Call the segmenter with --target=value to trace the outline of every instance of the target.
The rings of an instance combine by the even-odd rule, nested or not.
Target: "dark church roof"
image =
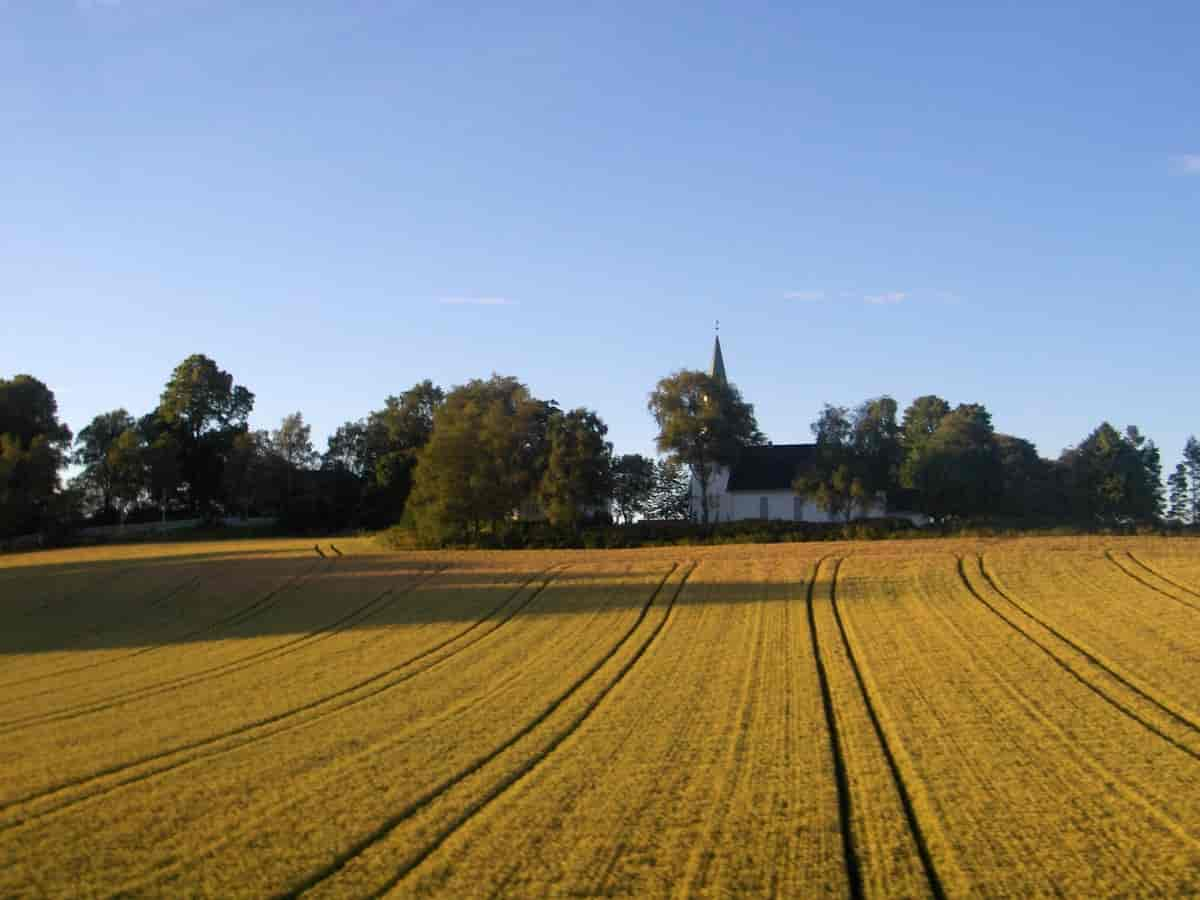
[[[812,465],[816,458],[816,444],[776,444],[744,448],[732,469],[727,487],[728,491],[759,491],[790,490],[799,471]]]

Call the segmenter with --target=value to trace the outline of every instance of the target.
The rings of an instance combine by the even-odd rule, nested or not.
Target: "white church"
[[[813,499],[796,494],[792,486],[798,474],[816,462],[816,444],[771,444],[744,448],[733,467],[716,467],[708,483],[708,508],[710,521],[719,522],[756,519],[819,522],[841,520],[817,506]],[[904,517],[920,525],[925,517],[918,514],[888,510],[887,498],[881,494],[864,508],[854,509],[853,518]],[[715,340],[710,375],[724,383],[728,380],[718,335]],[[699,480],[693,474],[691,481],[690,513],[693,520],[702,520],[702,493]]]

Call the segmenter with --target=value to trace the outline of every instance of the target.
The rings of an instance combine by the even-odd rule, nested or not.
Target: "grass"
[[[1200,671],[1200,541],[1096,536],[649,548],[629,551],[389,552],[367,539],[337,540],[344,557],[318,558],[309,539],[118,545],[0,556],[0,895],[97,896],[751,895],[1180,894],[1200,890],[1200,712],[1192,688]]]

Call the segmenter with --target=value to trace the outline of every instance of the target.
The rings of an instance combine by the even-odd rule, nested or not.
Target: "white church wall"
[[[800,498],[791,490],[728,493],[723,499],[721,521],[733,521],[762,518],[764,497],[768,519],[775,520],[820,522],[841,521],[841,517],[834,517],[820,507],[810,498]],[[867,518],[883,517],[886,513],[883,502],[876,502],[864,513]],[[857,509],[855,517],[865,517]]]

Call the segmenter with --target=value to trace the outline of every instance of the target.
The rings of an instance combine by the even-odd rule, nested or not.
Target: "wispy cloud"
[[[877,294],[867,295],[863,299],[868,303],[874,305],[892,305],[901,303],[909,297],[908,292],[904,291],[895,291]]]
[[[1173,157],[1172,162],[1172,169],[1176,174],[1187,175],[1200,175],[1200,153],[1195,154],[1183,154]]]
[[[515,301],[500,296],[452,296],[439,298],[438,303],[445,305],[495,306],[505,306],[514,305]]]
[[[805,302],[814,302],[824,300],[826,296],[825,291],[815,290],[804,290],[800,291],[792,291],[784,294],[784,299]]]

